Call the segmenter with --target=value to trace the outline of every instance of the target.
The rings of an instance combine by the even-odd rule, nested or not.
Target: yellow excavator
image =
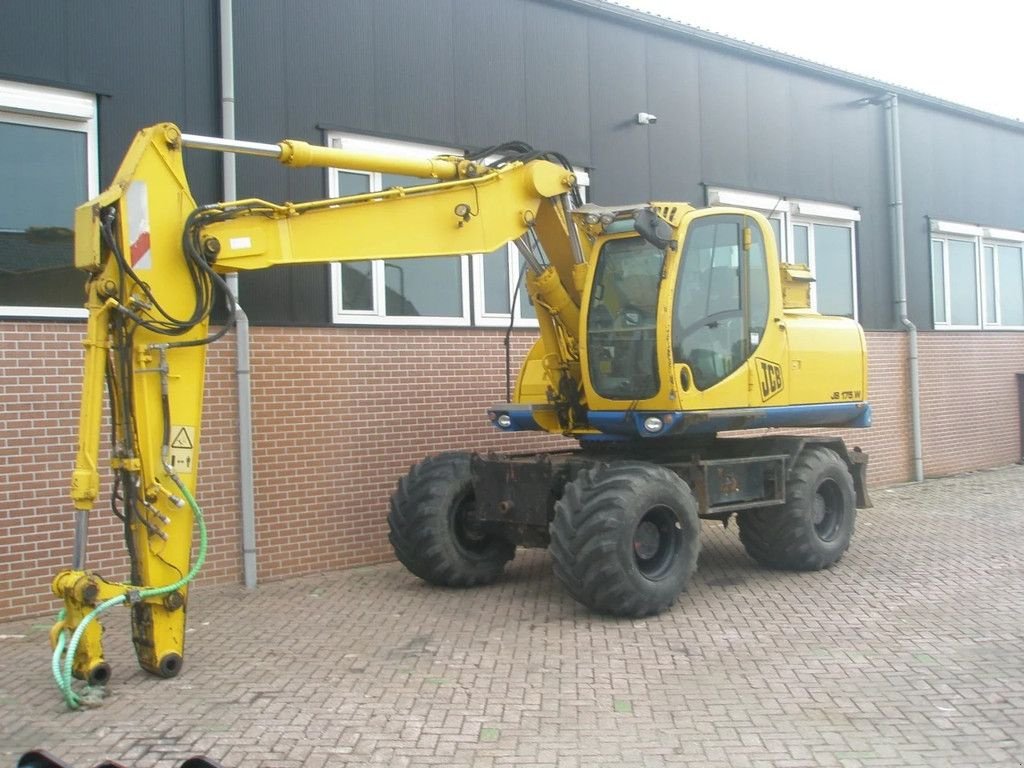
[[[742,545],[755,560],[769,567],[814,571],[835,564],[850,545],[857,507],[869,506],[865,477],[867,456],[832,436],[789,436],[764,428],[869,426],[864,333],[853,319],[820,315],[811,309],[812,277],[806,266],[780,262],[770,223],[758,212],[661,202],[612,207],[582,204],[572,168],[561,156],[514,143],[424,160],[395,159],[290,141],[262,144],[188,135],[172,124],[157,124],[138,133],[109,189],[75,211],[75,264],[87,272],[88,319],[78,452],[71,486],[76,518],[75,563],[52,582],[65,607],[51,633],[55,676],[70,706],[78,704],[72,677],[100,686],[110,679],[96,616],[116,605],[130,605],[135,649],[142,668],[166,678],[179,674],[183,660],[187,589],[205,554],[205,527],[193,494],[198,470],[206,347],[231,329],[234,301],[221,275],[276,265],[484,253],[514,241],[527,267],[526,288],[539,320],[539,336],[522,365],[510,402],[493,405],[487,415],[499,431],[537,430],[576,438],[578,448],[527,455],[459,452],[427,457],[398,482],[387,514],[395,556],[416,576],[437,585],[467,587],[494,581],[519,546],[549,547],[557,577],[576,601],[598,612],[637,618],[667,609],[686,586],[697,565],[700,519],[737,520]],[[254,198],[197,207],[190,192],[181,156],[188,147],[271,157],[291,167],[330,167],[398,173],[436,182],[311,202],[277,204]],[[100,492],[100,433],[104,403],[109,403],[114,511],[123,521],[132,571],[127,582],[111,581],[83,567],[88,515]],[[228,321],[210,334],[210,312],[222,294],[230,305]],[[192,553],[194,523],[200,526],[200,551]]]

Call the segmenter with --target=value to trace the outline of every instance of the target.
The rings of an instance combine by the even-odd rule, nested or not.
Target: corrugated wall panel
[[[310,59],[321,60],[322,47],[312,46],[314,53],[280,23],[282,18],[294,16],[300,29],[321,18],[322,4],[304,4],[299,13],[283,0],[260,0],[235,5],[236,130],[239,138],[267,142],[294,137],[320,143],[321,137],[314,133],[318,115],[310,110],[310,89],[323,87],[309,77],[308,68]],[[330,306],[324,298],[328,267],[316,265],[293,268],[279,268],[240,275],[240,296],[247,312],[255,323],[285,325],[316,325],[330,322]],[[324,195],[323,171],[314,169],[290,170],[268,159],[239,156],[237,168],[239,197],[254,196],[277,201],[316,198]],[[308,126],[301,135],[293,136],[301,124]]]
[[[656,35],[649,38],[646,45],[647,61],[646,69],[648,110],[658,117],[658,123],[648,129],[650,149],[650,198],[658,200],[680,200],[699,205],[704,202],[701,142],[702,144],[697,50],[676,40]]]
[[[783,71],[751,63],[746,66],[747,87],[746,91],[748,123],[749,170],[750,186],[754,189],[776,193],[783,189],[780,184],[788,185],[793,151],[793,116],[789,106],[793,81]]]
[[[372,35],[378,54],[375,58],[374,81],[376,107],[374,127],[377,131],[409,136],[435,137],[442,141],[454,135],[455,106],[453,49],[456,44],[453,4],[451,0],[381,0],[373,4],[375,14]]]
[[[68,4],[60,0],[39,0],[35,2],[12,2],[3,4],[0,28],[0,79],[15,78],[54,84],[77,81],[68,68],[68,41],[76,38],[74,27],[68,29]]]
[[[527,135],[526,96],[527,88],[524,37],[525,12],[523,4],[504,0],[479,0],[456,3],[457,43],[453,48],[455,113],[454,142],[458,147],[480,147],[513,140],[525,140]]]
[[[744,189],[751,187],[748,136],[747,68],[744,61],[705,48],[699,52],[699,73],[702,167],[705,177],[702,182]]]
[[[589,166],[591,162],[590,109],[590,89],[588,79],[587,18],[580,14],[531,0],[523,0],[526,15],[524,29],[524,54],[526,70],[526,140],[540,150],[559,150],[573,162]]]
[[[598,20],[588,22],[590,108],[590,126],[593,158],[601,171],[592,178],[591,198],[594,202],[611,205],[647,200],[650,196],[650,159],[649,136],[659,125],[638,125],[636,115],[640,112],[654,113],[648,102],[646,70],[646,42],[643,34],[634,29]]]
[[[373,130],[378,99],[374,75],[375,62],[381,54],[370,31],[375,23],[374,4],[361,2],[332,2],[328,0],[304,0],[288,4],[292,18],[284,31],[289,101],[287,132],[289,136],[317,143],[324,139],[316,126],[327,126],[360,132]],[[323,194],[323,190],[310,188],[308,194]]]
[[[932,324],[929,217],[985,226],[1017,230],[1024,228],[1024,134],[902,101],[900,105],[906,220],[908,279],[910,285],[909,308],[913,321],[926,328]]]

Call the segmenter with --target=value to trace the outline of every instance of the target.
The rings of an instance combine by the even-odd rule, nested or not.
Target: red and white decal
[[[148,190],[145,182],[139,181],[132,181],[127,191],[127,208],[128,230],[130,246],[130,262],[133,269],[149,269],[153,267],[150,243],[150,230],[148,208]]]

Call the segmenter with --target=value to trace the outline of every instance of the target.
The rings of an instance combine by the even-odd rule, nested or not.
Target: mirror
[[[670,247],[674,249],[677,247],[677,241],[672,238],[673,232],[672,226],[658,215],[653,208],[644,208],[634,213],[634,230],[648,242],[660,250],[664,250]]]

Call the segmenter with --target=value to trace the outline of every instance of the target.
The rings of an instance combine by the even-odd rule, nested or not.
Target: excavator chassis
[[[672,445],[657,444],[602,445],[559,452],[511,454],[493,453],[472,455],[471,463],[476,522],[483,528],[527,548],[544,548],[550,544],[549,527],[555,516],[555,505],[567,485],[583,470],[616,461],[642,461],[667,468],[686,482],[697,501],[699,518],[727,521],[731,516],[745,510],[779,507],[786,503],[786,478],[790,469],[806,446],[823,446],[837,453],[845,462],[853,479],[857,508],[871,507],[866,482],[867,455],[856,448],[850,452],[839,438],[774,436],[765,438],[715,438]]]
[[[548,547],[556,576],[575,600],[595,612],[637,618],[665,611],[685,589],[696,568],[700,546],[700,520],[737,521],[740,540],[750,557],[769,568],[805,571],[830,567],[843,557],[852,539],[857,508],[870,506],[865,480],[867,456],[837,438],[772,436],[756,438],[708,438],[658,442],[597,443],[571,451],[525,454],[441,453],[413,466],[392,497],[389,517],[390,539],[399,560],[415,575],[432,584],[450,587],[473,587],[497,581],[518,547]]]

